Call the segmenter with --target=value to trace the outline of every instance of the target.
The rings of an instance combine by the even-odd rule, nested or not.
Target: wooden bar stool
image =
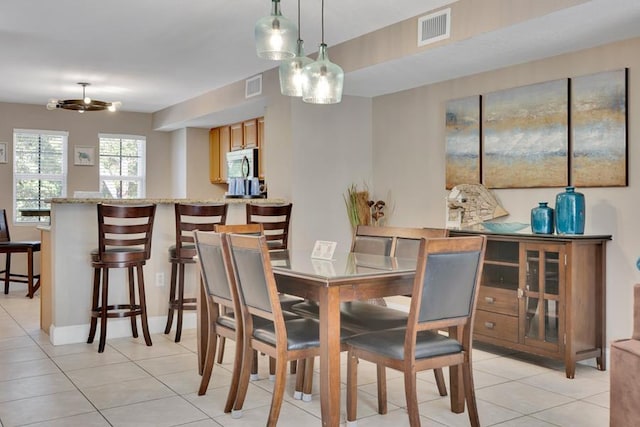
[[[6,210],[2,208],[0,216],[0,254],[4,253],[6,257],[5,262],[5,270],[0,271],[0,273],[4,273],[4,294],[8,294],[9,290],[9,285],[11,281],[28,284],[28,291],[27,296],[32,299],[40,284],[40,274],[34,274],[33,261],[33,256],[34,252],[39,252],[41,248],[41,241],[11,241],[6,214]],[[11,273],[11,255],[14,253],[23,253],[27,254],[27,275]]]
[[[276,205],[270,205],[252,204],[250,203],[246,205],[246,224],[257,223],[262,223],[269,250],[287,249],[288,245],[288,240],[289,226],[292,208],[292,204]]]
[[[197,310],[197,297],[184,298],[184,280],[186,264],[195,264],[196,251],[193,234],[194,230],[205,231],[213,231],[216,224],[225,224],[228,206],[224,204],[187,204],[175,203],[175,229],[176,243],[169,248],[169,260],[171,264],[171,281],[169,295],[169,303],[167,321],[164,333],[169,334],[172,327],[174,314],[177,310],[177,318],[175,342],[180,342],[183,322],[183,310]]]
[[[91,252],[94,275],[90,331],[87,342],[92,343],[95,336],[98,317],[101,329],[98,352],[102,353],[105,347],[107,332],[107,318],[130,317],[133,337],[138,337],[136,316],[140,316],[146,345],[151,347],[152,343],[149,333],[146,309],[143,270],[143,266],[150,257],[152,230],[156,208],[156,204],[140,206],[98,204],[98,248]],[[109,272],[110,268],[128,268],[129,304],[108,304]],[[139,299],[137,304],[135,300],[135,280],[134,269],[136,270]]]

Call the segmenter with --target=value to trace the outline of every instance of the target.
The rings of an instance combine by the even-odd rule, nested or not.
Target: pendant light
[[[322,0],[322,12],[321,17],[322,40],[319,49],[316,61],[304,67],[303,72],[303,93],[302,98],[304,102],[318,104],[332,104],[341,102],[344,78],[344,73],[341,67],[329,61],[327,50],[327,46],[324,41],[324,0]]]
[[[280,9],[280,0],[272,0],[272,8],[271,15],[260,19],[256,22],[255,29],[255,39],[257,55],[262,58],[273,60],[280,60],[294,57],[296,52],[296,33],[297,29],[293,23],[282,15]]]
[[[280,86],[282,95],[298,97],[302,97],[302,71],[305,66],[313,62],[311,58],[306,57],[304,53],[303,40],[301,40],[300,31],[300,0],[298,0],[298,35],[295,58],[290,59],[286,59],[281,62],[279,69]]]

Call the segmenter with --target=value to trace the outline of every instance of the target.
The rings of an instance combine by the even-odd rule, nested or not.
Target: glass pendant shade
[[[287,59],[282,61],[279,67],[279,73],[281,93],[282,95],[300,97],[303,95],[302,88],[302,81],[303,77],[302,72],[305,66],[313,62],[311,58],[306,57],[304,53],[303,40],[298,39],[297,43],[296,56],[291,59]]]
[[[255,26],[255,39],[257,55],[262,58],[273,60],[280,60],[294,57],[296,51],[297,29],[295,24],[283,16],[280,11],[279,0],[272,0],[272,11],[270,16],[264,17],[258,20]]]
[[[317,60],[304,67],[303,72],[303,93],[302,98],[304,102],[318,104],[332,104],[341,102],[344,79],[344,73],[341,67],[329,61],[326,50],[328,45],[322,43],[319,50]]]

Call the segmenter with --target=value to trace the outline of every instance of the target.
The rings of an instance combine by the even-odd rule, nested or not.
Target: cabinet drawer
[[[516,343],[518,342],[518,321],[517,317],[494,313],[481,310],[477,310],[474,327],[474,334],[488,336]]]
[[[478,297],[477,308],[483,310],[515,316],[518,314],[518,300],[516,291],[509,290],[486,286],[481,286]]]

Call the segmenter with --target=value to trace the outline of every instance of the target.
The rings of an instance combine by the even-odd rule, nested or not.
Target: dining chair
[[[32,298],[40,286],[40,274],[34,274],[33,256],[35,252],[39,252],[41,248],[41,241],[11,241],[7,218],[5,209],[2,208],[0,218],[0,254],[5,253],[5,269],[0,272],[4,274],[4,294],[8,294],[9,290],[10,282],[27,283],[27,297]],[[27,255],[27,275],[11,273],[11,255],[15,253],[23,253]]]
[[[248,203],[246,206],[246,224],[259,223],[263,224],[265,234],[268,244],[270,250],[279,249],[287,249],[288,245],[289,228],[292,209],[292,203],[280,205],[272,205]]]
[[[174,203],[175,231],[175,244],[169,247],[169,261],[171,265],[171,274],[167,321],[164,333],[169,334],[172,328],[174,312],[177,312],[177,318],[175,334],[175,342],[180,342],[183,322],[183,310],[196,310],[197,298],[193,297],[184,298],[185,287],[184,283],[186,265],[195,263],[194,257],[196,253],[193,236],[194,230],[207,231],[213,231],[215,224],[225,224],[228,204],[196,204]]]
[[[357,414],[357,366],[359,358],[403,372],[408,416],[410,425],[416,427],[421,425],[416,390],[416,372],[449,366],[453,373],[452,378],[462,379],[462,386],[471,425],[475,427],[480,425],[475,397],[472,368],[472,342],[473,322],[486,244],[486,236],[425,239],[421,240],[408,318],[405,327],[356,335],[345,340],[348,352],[347,363],[347,425],[355,426]],[[448,336],[439,333],[442,328],[449,328]],[[458,398],[457,393],[452,393],[451,400],[454,408],[454,400]]]
[[[136,318],[140,315],[146,346],[152,346],[148,326],[144,282],[143,267],[150,257],[153,226],[156,209],[155,204],[137,206],[123,205],[108,205],[100,203],[97,205],[98,223],[98,248],[91,252],[91,264],[94,269],[90,330],[87,343],[93,343],[97,327],[97,320],[100,319],[99,354],[104,351],[107,333],[107,318],[130,317],[132,337],[138,337]],[[115,268],[126,268],[128,272],[129,303],[125,304],[109,304],[109,271]],[[136,302],[134,272],[137,272],[138,302]]]
[[[205,359],[203,365],[203,372],[198,391],[198,395],[205,395],[213,370],[217,341],[217,337],[227,337],[234,340],[236,345],[231,381],[224,409],[225,414],[231,412],[236,397],[241,366],[243,346],[242,333],[242,322],[238,322],[233,313],[238,312],[236,287],[229,282],[235,278],[226,270],[229,263],[224,260],[230,256],[227,241],[217,233],[194,231],[194,239],[197,256],[197,261],[205,291],[206,300],[203,305],[207,307],[208,328],[205,349]],[[230,308],[230,314],[225,313],[220,308]]]
[[[320,349],[319,323],[317,319],[302,317],[286,321],[280,305],[276,283],[272,269],[268,244],[265,236],[250,236],[226,234],[232,254],[231,264],[239,297],[242,315],[245,349],[251,348],[275,358],[276,374],[267,426],[275,426],[278,420],[286,382],[286,361],[314,358],[319,355]],[[240,415],[246,396],[253,353],[244,351],[238,394],[234,406],[234,411]],[[256,319],[270,320],[269,323],[257,324]],[[299,368],[298,379],[302,375]]]

